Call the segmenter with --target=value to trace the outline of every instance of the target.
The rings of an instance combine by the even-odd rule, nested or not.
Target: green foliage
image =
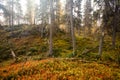
[[[53,56],[56,57],[68,58],[75,57],[82,59],[89,60],[95,60],[97,59],[98,49],[99,42],[97,41],[92,40],[90,37],[86,38],[84,38],[81,36],[76,36],[76,45],[77,43],[75,55],[72,54],[72,49],[71,38],[66,34],[65,36],[65,32],[58,29],[58,34],[55,34],[55,37],[53,37]],[[6,34],[4,35],[6,36],[0,35],[2,38],[0,40],[0,54],[3,54],[0,57],[1,61],[5,59],[5,60],[10,57],[11,58],[10,52],[9,48],[12,47],[14,49],[15,53],[18,57],[22,55],[33,56],[40,56],[40,58],[48,53],[48,39],[46,38],[39,38],[41,37],[35,34],[34,36],[29,36],[18,38],[10,38],[9,40],[12,44],[12,46],[9,45],[6,39],[6,37],[10,34],[2,30],[0,31],[2,34]],[[119,56],[118,56],[120,52],[120,44],[119,40],[115,43],[117,43],[115,51],[111,46],[111,41],[109,39],[105,38],[104,46],[103,47],[103,51],[102,60],[105,61],[111,61],[119,63],[120,61]],[[27,27],[22,31],[27,30],[31,32],[32,28],[29,28],[28,25],[26,25]],[[15,26],[15,30],[18,30],[15,32],[18,32],[22,30],[23,29],[19,30],[17,26]],[[87,53],[83,54],[85,51],[89,51]],[[34,29],[33,32],[34,34]]]
[[[8,36],[7,32],[3,30],[0,30],[0,61],[5,60],[11,57],[10,52],[10,44],[8,44],[7,36]]]
[[[40,46],[40,52],[47,52],[48,50],[48,48],[46,44],[44,44]]]
[[[42,60],[44,56],[45,58],[45,55],[43,54],[39,54],[41,55],[34,56],[33,55],[32,60]]]
[[[109,53],[103,53],[103,54],[101,58],[105,61],[115,61],[115,59],[114,55],[113,55]]]
[[[30,47],[29,51],[32,53],[34,53],[38,52],[38,47]]]
[[[69,42],[66,41],[67,39],[66,40],[62,39],[55,39],[54,41],[53,54],[55,57],[65,57],[66,55],[66,58],[69,53],[67,53],[71,51],[70,47],[69,49],[70,45]]]
[[[25,55],[26,51],[26,46],[23,46],[18,49],[16,51],[18,55]]]
[[[117,61],[119,65],[120,63],[120,53],[117,58]]]
[[[55,57],[60,57],[61,55],[62,49],[58,48],[54,48],[53,51],[54,52],[53,55]]]

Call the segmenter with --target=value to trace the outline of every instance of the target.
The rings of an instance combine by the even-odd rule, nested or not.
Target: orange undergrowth
[[[14,64],[8,65],[10,66],[0,67],[0,79],[3,80],[13,79],[20,80],[119,80],[120,78],[120,72],[119,67],[114,68],[114,67],[102,64],[98,64],[97,62],[86,63],[79,61],[65,60],[51,59],[44,59],[46,60],[36,61],[31,61],[25,62]]]

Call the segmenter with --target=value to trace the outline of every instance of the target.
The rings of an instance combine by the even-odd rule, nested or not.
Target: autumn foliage
[[[84,62],[79,60],[75,60],[69,59],[70,60],[58,58],[56,59],[47,59],[38,61],[34,61],[22,62],[23,63],[9,65],[5,67],[0,67],[0,79],[3,80],[35,80],[119,80],[120,78],[120,70],[118,65],[112,65],[112,66],[99,63],[95,62]]]

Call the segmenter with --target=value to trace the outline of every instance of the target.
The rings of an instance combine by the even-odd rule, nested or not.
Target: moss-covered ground
[[[53,38],[53,57],[51,58],[45,57],[48,52],[48,48],[49,42],[48,38],[40,38],[40,36],[30,36],[18,38],[10,38],[9,41],[10,41],[9,45],[7,40],[4,40],[7,38],[2,37],[0,41],[0,62],[0,80],[120,80],[120,43],[119,39],[117,39],[116,43],[116,47],[114,50],[112,47],[110,37],[108,40],[106,37],[104,42],[103,49],[103,53],[100,59],[98,59],[98,52],[99,40],[96,40],[96,41],[91,38],[85,38],[78,36],[76,38],[76,51],[74,55],[72,53],[72,42],[70,38],[68,35],[61,33],[63,34],[56,35]],[[10,51],[10,46],[14,51],[18,59],[17,63],[13,61]]]

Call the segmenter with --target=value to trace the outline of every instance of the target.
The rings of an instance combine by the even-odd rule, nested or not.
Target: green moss
[[[38,47],[30,47],[29,51],[32,53],[38,52]]]

